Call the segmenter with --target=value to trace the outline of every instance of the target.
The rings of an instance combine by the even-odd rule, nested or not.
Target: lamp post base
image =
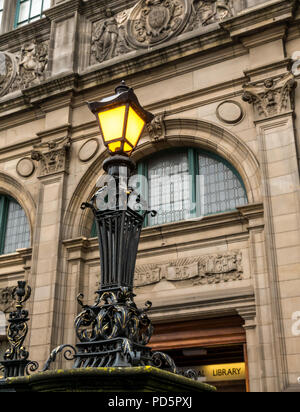
[[[122,367],[145,366],[150,364],[152,355],[151,348],[137,344],[126,338],[117,338],[103,341],[79,343],[76,346],[77,350],[75,358],[74,368],[99,367]]]
[[[143,367],[117,368],[91,368],[62,370],[43,372],[26,377],[12,378],[0,381],[0,392],[96,392],[100,393],[113,392],[113,393],[124,392],[215,392],[215,387],[177,375],[149,366]],[[110,400],[113,395],[109,395]]]

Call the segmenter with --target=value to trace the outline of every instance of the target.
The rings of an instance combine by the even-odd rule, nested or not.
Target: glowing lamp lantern
[[[132,88],[127,87],[123,80],[121,84],[115,90],[115,95],[105,98],[98,102],[93,102],[88,104],[90,109],[95,115],[98,121],[104,144],[112,155],[119,154],[129,156],[136,147],[146,124],[152,121],[154,116],[142,108]]]

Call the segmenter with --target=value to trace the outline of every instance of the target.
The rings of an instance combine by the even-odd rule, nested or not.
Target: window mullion
[[[0,196],[0,254],[3,254],[5,245],[6,229],[7,225],[7,221],[8,211],[9,201],[7,197],[5,196]]]
[[[197,200],[197,181],[198,169],[197,154],[195,149],[193,148],[188,148],[188,165],[190,178],[189,182],[190,188],[190,216],[191,218],[196,217],[199,215],[199,206]],[[193,209],[193,205],[197,205],[194,207]]]

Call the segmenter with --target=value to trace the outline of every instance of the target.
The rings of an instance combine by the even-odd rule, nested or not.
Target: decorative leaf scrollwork
[[[55,348],[51,353],[43,368],[42,372],[49,370],[51,363],[55,362],[58,354],[65,350],[64,354],[63,352],[63,357],[67,360],[74,360],[77,352],[75,348],[71,345],[65,344],[66,345],[61,345]]]
[[[145,309],[139,310],[133,300],[134,296],[133,292],[127,288],[122,288],[117,292],[105,292],[99,296],[94,306],[83,305],[81,299],[83,295],[79,295],[78,300],[84,310],[79,314],[75,320],[75,327],[77,335],[81,342],[92,342],[100,340],[108,340],[120,337],[127,338],[138,344],[146,345],[149,341],[153,332],[153,327],[146,313],[152,306],[151,302],[147,301]],[[100,305],[101,301],[105,304]]]
[[[168,355],[162,352],[154,352],[151,359],[153,366],[154,366],[161,369],[169,371],[173,373],[177,373],[177,369],[175,363],[172,358]]]

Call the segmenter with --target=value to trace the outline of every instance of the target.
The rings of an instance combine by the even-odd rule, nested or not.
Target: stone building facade
[[[193,174],[203,158],[207,160],[207,168],[214,166],[235,183],[241,200],[227,190],[229,204],[222,207],[221,190],[208,188],[209,180],[217,172],[208,173],[204,186],[213,209],[218,194],[221,207],[208,212],[149,221],[142,233],[136,268],[136,301],[140,306],[149,298],[152,302],[151,318],[157,329],[151,346],[171,352],[184,365],[183,353],[194,353],[193,363],[201,364],[195,352],[204,360],[209,353],[214,364],[225,364],[234,359],[246,364],[246,389],[252,391],[299,391],[300,361],[300,255],[299,163],[300,89],[296,87],[300,69],[300,9],[296,0],[115,0],[108,2],[101,0],[5,0],[0,3],[1,26],[0,51],[0,310],[7,315],[11,308],[10,291],[18,280],[26,279],[34,291],[28,305],[31,317],[27,346],[31,358],[43,364],[53,348],[62,343],[75,343],[74,320],[80,309],[75,297],[82,291],[87,302],[93,302],[100,275],[98,243],[92,232],[93,222],[90,212],[81,210],[80,205],[95,194],[97,178],[103,173],[101,165],[107,155],[100,138],[97,124],[86,103],[110,95],[123,78],[134,89],[144,107],[155,114],[155,119],[145,132],[133,156],[141,170],[147,163],[148,171],[185,163]],[[1,347],[5,346],[5,316],[1,315]],[[241,359],[227,353],[237,347],[242,348]],[[197,190],[192,193],[197,202]],[[186,158],[178,160],[178,153]]]

